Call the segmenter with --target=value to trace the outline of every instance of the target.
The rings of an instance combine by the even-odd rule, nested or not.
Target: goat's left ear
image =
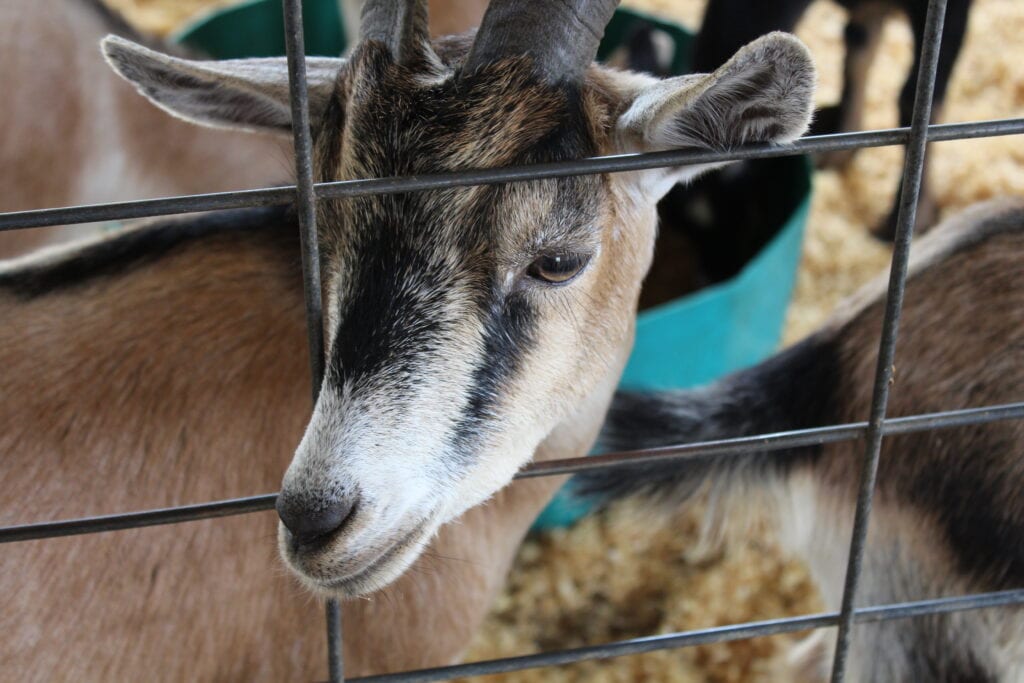
[[[729,150],[745,144],[771,142],[790,142],[805,132],[811,120],[816,79],[813,61],[807,48],[791,34],[776,32],[764,36],[743,47],[724,65],[712,74],[688,75],[647,84],[633,94],[632,102],[618,121],[619,132],[628,151],[658,151],[683,148]],[[663,170],[653,175],[653,191],[662,195],[677,182],[691,178],[713,166],[701,166]]]
[[[288,133],[291,127],[287,62],[285,58],[268,58],[209,61],[187,60],[163,54],[116,36],[108,36],[101,43],[103,53],[111,67],[155,104],[175,116],[205,126]],[[306,62],[311,123],[316,125],[330,100],[340,71],[344,68],[345,60],[338,58],[308,58]]]

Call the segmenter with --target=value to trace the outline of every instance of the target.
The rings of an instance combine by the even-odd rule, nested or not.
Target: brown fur
[[[889,603],[1020,587],[1022,575],[1016,548],[1021,539],[1024,507],[1020,495],[1019,460],[1024,450],[1024,422],[1014,420],[887,438],[883,443],[859,604]],[[1024,285],[1020,262],[1024,247],[1024,203],[1006,199],[974,207],[945,224],[920,243],[904,303],[888,414],[892,417],[1007,402],[1024,399],[1024,344],[1021,339]],[[851,657],[850,680],[1016,681],[1024,672],[1024,609],[1002,608],[857,627]],[[796,476],[788,488],[813,507],[798,512],[805,520],[814,519],[808,536],[796,541],[830,605],[838,605],[864,443],[848,442],[825,447],[813,470]],[[879,281],[858,299],[873,298],[869,304],[839,318],[835,333],[840,344],[839,423],[863,420],[868,413],[884,304]],[[802,526],[791,516],[784,516],[787,530]],[[960,533],[965,531],[982,546],[976,549]]]
[[[0,187],[0,212],[268,186],[292,176],[289,148],[278,139],[198,128],[171,117],[144,101],[105,64],[97,43],[113,29],[89,3],[76,0],[1,0],[0,5],[0,82],[5,83],[0,115],[0,166],[18,171],[7,175]],[[0,259],[13,257],[39,246],[95,231],[95,226],[66,226],[0,233]]]
[[[273,491],[308,418],[309,407],[301,284],[290,234],[227,239],[216,237],[182,248],[152,266],[34,299],[31,308],[0,294],[5,325],[0,333],[6,371],[0,379],[5,427],[0,436],[5,484],[24,493],[1,508],[3,525],[165,506]],[[23,680],[314,680],[326,676],[322,609],[282,573],[273,547],[277,519],[271,512],[217,520],[5,546],[0,563],[0,590],[9,597],[3,646],[4,675]],[[381,594],[345,605],[346,671],[352,675],[450,663],[458,657],[501,584],[519,540],[561,480],[519,482],[457,524],[446,526],[425,556],[405,577]],[[592,435],[569,436],[538,458],[582,452]]]
[[[1007,420],[884,438],[857,605],[876,605],[1017,588],[1024,584],[1024,503],[1021,498],[1024,420]],[[1019,267],[1024,248],[1024,200],[1008,199],[981,204],[948,221],[914,244],[900,328],[888,416],[895,417],[1009,403],[1024,400],[1024,271]],[[711,440],[862,421],[870,411],[886,284],[882,277],[849,301],[824,329],[765,362],[700,390],[622,396],[613,406],[605,446],[622,449]],[[751,515],[772,521],[788,549],[805,559],[828,607],[839,609],[865,444],[858,440],[788,451],[731,456],[585,476],[582,487],[611,497],[640,491],[678,503],[705,486],[711,499],[708,529],[743,528]],[[856,626],[850,657],[850,680],[1018,681],[1024,673],[1024,609],[1018,606]],[[789,676],[795,680],[826,680],[833,639],[817,636],[799,651]]]
[[[1019,562],[1006,564],[1023,538],[1024,502],[1020,495],[1020,459],[1024,454],[1024,421],[1009,421],[888,438],[883,443],[861,603],[892,602],[1020,587],[1023,576]],[[897,347],[894,382],[887,414],[893,417],[1024,399],[1024,271],[1020,270],[1024,246],[1024,203],[1010,200],[978,205],[936,230],[935,241],[920,245],[926,252],[908,285]],[[920,660],[938,661],[943,649],[949,671],[933,671],[934,680],[965,680],[956,674],[973,657],[994,680],[1013,681],[1024,673],[1024,650],[1019,649],[1024,632],[1024,610],[1012,608],[922,619],[914,627],[928,630],[919,643],[930,643],[933,653],[895,652],[890,669],[865,655],[886,643],[913,642],[899,622],[858,629],[860,677],[899,676],[899,657],[906,657],[914,677],[928,674]],[[840,422],[863,420],[868,413],[884,302],[877,300],[858,313],[839,332],[842,349]],[[825,448],[818,474],[823,484],[818,493],[820,510],[835,510],[833,534],[847,538],[864,444],[846,443]],[[817,565],[816,578],[831,588],[829,598],[836,601],[838,574],[826,579]],[[987,554],[979,562],[963,532],[978,540]]]

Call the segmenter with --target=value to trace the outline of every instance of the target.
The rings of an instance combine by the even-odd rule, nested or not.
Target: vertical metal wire
[[[294,149],[297,179],[295,204],[300,228],[305,301],[307,312],[307,326],[313,402],[317,400],[324,370],[321,292],[315,198],[312,174],[312,153],[301,13],[301,0],[284,0],[286,44],[289,76],[290,100],[292,112]]]
[[[329,599],[326,605],[327,640],[328,650],[329,683],[344,683],[344,671],[342,651],[342,622],[340,605],[336,599]]]
[[[324,362],[321,291],[318,240],[316,226],[316,201],[312,170],[312,151],[301,0],[283,0],[286,51],[288,64],[289,88],[296,169],[296,206],[300,229],[305,301],[307,310],[307,325],[313,404],[317,401],[324,374]],[[326,602],[326,616],[329,680],[333,683],[340,683],[344,680],[341,642],[341,612],[339,603],[333,599]]]
[[[907,143],[894,247],[869,420],[865,455],[863,463],[839,620],[839,627],[831,677],[832,683],[843,683],[854,620],[854,604],[860,577],[883,437],[883,429],[890,388],[894,374],[893,360],[906,282],[908,261],[925,161],[928,125],[930,121],[934,88],[947,0],[930,0],[922,38],[920,67],[914,101],[910,136]]]

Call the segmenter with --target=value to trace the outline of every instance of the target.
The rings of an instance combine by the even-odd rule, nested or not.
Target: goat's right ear
[[[177,117],[206,126],[288,133],[291,129],[287,62],[285,58],[261,58],[213,61],[193,61],[169,56],[110,34],[101,43],[104,55],[113,69],[159,107]],[[308,58],[306,62],[311,122],[318,121],[331,98],[339,72],[344,68],[345,60],[338,58]]]

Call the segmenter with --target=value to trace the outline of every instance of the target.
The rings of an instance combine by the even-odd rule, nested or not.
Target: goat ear
[[[749,143],[790,142],[806,131],[811,119],[816,81],[814,64],[807,48],[792,35],[776,32],[762,37],[741,48],[728,62],[712,74],[688,75],[656,82],[640,88],[618,123],[619,129],[632,148],[647,151],[687,148],[727,150]],[[662,174],[662,180],[672,180],[658,183],[665,192],[676,182],[694,176],[711,166],[706,165]]]
[[[113,69],[156,105],[175,116],[205,126],[288,133],[291,129],[287,63],[285,58],[271,58],[206,61],[187,60],[163,54],[111,34],[101,44],[104,55]],[[346,61],[339,58],[309,58],[306,63],[311,122],[318,121],[331,97],[338,75]]]

